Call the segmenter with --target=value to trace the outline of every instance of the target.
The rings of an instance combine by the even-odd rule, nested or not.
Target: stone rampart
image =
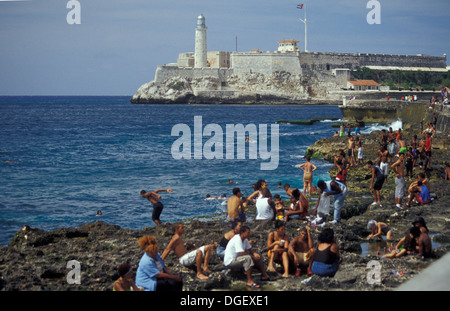
[[[435,68],[444,69],[447,67],[446,62],[446,55],[441,56],[417,55],[401,55],[379,54],[353,53],[340,53],[318,52],[300,52],[300,62],[301,60],[303,70],[331,70],[337,68],[342,68],[355,69],[370,66],[404,67],[429,68]]]
[[[231,62],[233,70],[235,74],[246,73],[262,73],[269,76],[274,72],[288,72],[292,74],[302,74],[302,70],[300,64],[299,53],[295,52],[289,53],[265,52],[251,52],[247,53],[231,53]]]

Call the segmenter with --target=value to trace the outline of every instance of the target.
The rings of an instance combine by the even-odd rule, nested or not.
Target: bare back
[[[235,220],[239,215],[239,208],[241,205],[241,199],[239,198],[240,197],[234,196],[228,199],[227,204],[228,218]]]

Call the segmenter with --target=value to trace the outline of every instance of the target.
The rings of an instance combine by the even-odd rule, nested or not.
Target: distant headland
[[[207,51],[207,30],[205,16],[199,15],[195,31],[195,52],[180,53],[177,62],[158,66],[153,81],[143,84],[132,97],[130,101],[135,104],[144,103],[172,103],[265,104],[341,104],[344,96],[350,97],[356,92],[385,94],[390,92],[390,86],[381,84],[372,80],[351,80],[351,72],[363,69],[374,71],[405,71],[422,72],[428,74],[445,74],[449,71],[446,62],[447,56],[412,55],[371,54],[363,53],[342,53],[301,51],[296,40],[280,40],[276,51],[261,51],[257,49],[247,52]]]

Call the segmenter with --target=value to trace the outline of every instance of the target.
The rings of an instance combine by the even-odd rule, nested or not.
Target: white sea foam
[[[402,120],[399,119],[395,121],[388,125],[376,124],[371,125],[362,129],[361,132],[361,133],[366,134],[370,133],[374,131],[385,129],[389,129],[389,127],[392,127],[393,131],[397,131],[398,129],[402,129],[403,124]]]

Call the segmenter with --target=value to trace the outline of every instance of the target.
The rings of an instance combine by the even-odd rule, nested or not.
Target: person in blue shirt
[[[411,193],[410,197],[406,206],[409,207],[414,198],[415,200],[416,198],[417,203],[423,204],[427,204],[431,202],[431,198],[429,189],[423,184],[421,180],[417,181],[417,186],[416,186],[411,189]]]
[[[145,236],[139,239],[139,245],[145,252],[141,258],[136,275],[136,286],[143,288],[144,291],[182,291],[182,281],[180,276],[172,273],[165,265],[163,260],[158,252],[158,245],[154,236]]]

